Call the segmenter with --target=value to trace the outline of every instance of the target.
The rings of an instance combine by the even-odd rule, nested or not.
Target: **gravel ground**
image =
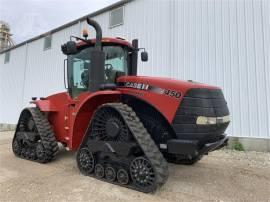
[[[145,194],[100,181],[80,174],[77,168],[75,158],[75,154],[67,151],[61,151],[56,160],[48,164],[39,164],[17,158],[12,154],[11,147],[12,132],[2,132],[0,135],[0,201],[88,201],[150,201],[154,202],[181,201],[270,201],[270,153],[246,152],[239,152],[227,150],[216,151],[205,157],[198,163],[192,166],[175,165],[169,164],[170,176],[166,184],[154,194]]]

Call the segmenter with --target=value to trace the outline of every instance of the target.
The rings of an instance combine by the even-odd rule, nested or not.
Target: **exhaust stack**
[[[96,41],[95,46],[97,50],[102,50],[102,30],[99,24],[95,21],[89,18],[87,18],[87,22],[90,26],[94,27],[94,28],[96,32]]]
[[[90,60],[91,61],[90,64],[88,72],[89,72],[89,83],[88,90],[91,92],[95,92],[99,90],[102,84],[104,84],[104,76],[105,54],[102,50],[102,30],[99,24],[95,21],[89,18],[87,18],[87,23],[95,29],[96,33],[96,38],[95,49],[91,51]]]

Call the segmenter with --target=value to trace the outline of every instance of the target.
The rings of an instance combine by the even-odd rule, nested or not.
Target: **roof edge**
[[[63,25],[53,29],[49,31],[32,38],[31,38],[16,45],[2,51],[0,51],[0,54],[2,54],[11,50],[15,49],[19,47],[27,44],[44,37],[50,34],[52,34],[71,26],[79,22],[86,20],[86,18],[90,17],[94,17],[98,15],[102,14],[113,9],[128,3],[135,0],[122,0],[115,3],[101,9],[89,14],[77,19],[67,23]]]

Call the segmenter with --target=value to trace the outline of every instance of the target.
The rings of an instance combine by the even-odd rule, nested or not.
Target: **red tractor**
[[[222,92],[219,88],[191,81],[180,81],[171,79],[137,76],[137,60],[139,51],[138,40],[133,40],[132,44],[120,38],[102,38],[102,31],[98,23],[88,18],[87,23],[96,29],[96,39],[87,39],[87,34],[82,38],[72,36],[77,42],[71,40],[62,46],[62,51],[67,57],[66,63],[65,82],[67,86],[67,92],[55,94],[45,98],[38,99],[34,97],[31,102],[37,106],[33,108],[26,108],[21,112],[12,144],[12,148],[15,155],[22,158],[41,163],[47,163],[55,158],[59,150],[58,142],[62,143],[68,150],[77,151],[76,159],[78,167],[81,173],[108,182],[144,192],[152,192],[165,183],[168,177],[168,162],[184,164],[192,164],[201,159],[203,155],[226,145],[228,139],[224,133],[230,121],[228,108]],[[148,55],[144,50],[141,54],[142,61],[147,61]]]

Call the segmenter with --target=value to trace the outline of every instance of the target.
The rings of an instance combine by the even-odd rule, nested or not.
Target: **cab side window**
[[[74,55],[70,55],[68,58],[68,80],[69,92],[72,97],[77,97],[80,93],[85,92],[88,90],[89,75],[88,73],[90,66],[90,62],[89,58],[91,53],[89,49],[85,49],[80,52],[79,53]]]

